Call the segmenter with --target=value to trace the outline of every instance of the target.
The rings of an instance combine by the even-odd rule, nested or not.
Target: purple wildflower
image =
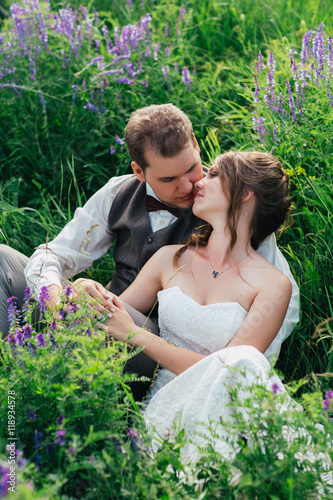
[[[53,319],[50,325],[51,330],[54,331],[56,328],[56,323],[54,319]]]
[[[61,415],[56,418],[57,422],[58,425],[61,426],[63,422],[65,417],[64,415]]]
[[[42,333],[41,332],[36,335],[37,343],[38,347],[44,347],[46,346],[46,342],[44,338]]]
[[[9,486],[7,482],[9,475],[9,468],[5,466],[0,465],[0,498],[3,498],[7,496],[8,490],[8,486]]]
[[[170,69],[168,65],[164,65],[163,67],[162,65],[162,70],[163,74],[167,81],[168,85],[170,85],[170,81],[169,76]]]
[[[190,86],[192,82],[192,81],[190,77],[190,73],[188,69],[188,67],[184,66],[182,70],[182,80],[185,85],[190,92],[191,88]]]
[[[57,431],[57,435],[56,438],[55,443],[60,444],[58,445],[62,446],[66,444],[65,438],[66,434],[66,430],[65,429],[61,429]]]
[[[174,65],[174,69],[175,73],[177,73],[178,75],[179,69],[178,63],[175,63]]]
[[[89,103],[83,107],[88,110],[98,114],[99,112],[95,105],[94,105],[90,103]]]
[[[123,145],[125,141],[122,139],[117,135],[115,137],[116,142],[120,145]]]
[[[22,346],[24,344],[24,340],[23,335],[21,330],[20,329],[18,330],[17,331],[15,340],[17,345]]]
[[[34,438],[33,438],[35,450],[36,448],[37,450],[40,446],[40,442],[43,438],[44,437],[42,433],[38,432],[37,429],[35,429],[34,434]]]
[[[31,420],[32,421],[36,420],[37,416],[37,413],[35,411],[31,410],[32,411],[29,411],[27,418],[27,420]]]
[[[135,450],[139,452],[148,452],[149,448],[144,444],[139,434],[135,429],[129,428],[127,434],[130,438],[134,447]]]
[[[169,57],[170,57],[172,46],[173,45],[168,45],[170,46],[166,47],[165,52],[166,56]]]
[[[49,290],[48,292],[48,287],[41,287],[41,289],[39,295],[39,299],[38,308],[41,313],[41,319],[43,319],[43,313],[47,312],[46,311],[46,301],[50,299]]]
[[[25,324],[22,328],[22,330],[24,334],[24,339],[28,340],[33,332],[33,330],[32,325],[28,323],[29,324]]]
[[[42,105],[43,111],[44,113],[46,110],[46,102],[41,91],[39,89],[38,94],[39,92],[40,101]]]
[[[115,152],[116,151],[113,145],[111,144],[110,149],[110,153],[112,156]]]
[[[180,18],[184,19],[184,16],[186,12],[186,9],[182,6],[179,11],[179,14]]]
[[[127,78],[128,77],[124,77],[122,78],[116,78],[114,81],[117,83],[124,83],[130,85],[134,85],[135,82],[134,81]]]
[[[64,321],[65,320],[68,313],[68,311],[66,309],[62,308],[60,308],[59,313],[60,319]]]
[[[31,299],[32,295],[31,291],[29,287],[26,287],[24,293],[23,304],[24,302],[22,309],[23,312],[26,312],[28,308],[28,304],[30,299]]]
[[[270,135],[270,134],[265,125],[265,118],[262,116],[258,118],[256,114],[255,114],[253,118],[253,129],[258,133],[259,139],[261,144],[265,144],[265,143],[264,139],[265,135]]]
[[[273,384],[272,387],[273,396],[275,396],[278,392],[282,392],[282,391],[279,385],[277,384]]]
[[[265,68],[265,67],[262,56],[261,51],[259,51],[258,56],[258,60],[256,64],[256,71],[258,74],[262,72],[260,71]]]
[[[164,30],[164,35],[166,38],[169,34],[169,23],[166,23]]]
[[[268,60],[268,64],[267,83],[265,97],[268,108],[273,110],[277,109],[275,107],[276,96],[275,95],[275,78],[274,80],[276,62],[275,61],[274,56],[272,51],[270,51]]]
[[[324,405],[323,412],[321,413],[326,414],[328,410],[331,410],[332,413],[333,409],[333,391],[326,391],[325,398],[323,402]]]
[[[295,106],[293,96],[290,85],[289,81],[287,78],[286,83],[287,89],[289,97],[288,102],[290,111],[291,111],[294,122],[296,125],[297,119],[296,121]]]
[[[18,313],[17,302],[17,298],[13,296],[7,299],[7,303],[9,304],[8,309],[8,322],[11,324],[16,321]]]
[[[156,43],[154,50],[154,60],[157,61],[158,59],[158,53],[160,48],[160,44],[158,43]]]

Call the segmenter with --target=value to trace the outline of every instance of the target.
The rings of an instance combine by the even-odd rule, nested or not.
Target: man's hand
[[[109,296],[109,292],[99,283],[93,280],[89,279],[78,279],[72,284],[74,296],[78,298],[84,294],[87,296],[88,300],[93,298],[93,302],[91,304],[94,309],[100,313],[104,313],[111,310],[113,308],[113,304]]]

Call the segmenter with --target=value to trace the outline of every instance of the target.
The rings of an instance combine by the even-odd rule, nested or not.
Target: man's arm
[[[121,188],[131,179],[132,174],[111,178],[108,183],[92,196],[84,206],[76,210],[73,218],[64,228],[54,240],[38,248],[29,260],[25,270],[26,281],[34,293],[38,293],[42,286],[50,286],[50,305],[58,302],[62,288],[62,278],[67,279],[90,267],[93,261],[103,256],[114,241],[108,230],[108,217],[114,198]]]

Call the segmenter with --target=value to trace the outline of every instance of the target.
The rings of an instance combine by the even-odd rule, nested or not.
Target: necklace
[[[252,250],[252,248],[249,253],[247,253],[244,257],[228,267],[224,270],[219,272],[214,270],[208,253],[207,246],[206,247],[206,252],[211,268],[213,277],[216,278],[220,275],[224,273],[231,268],[237,264],[238,264],[251,254]]]

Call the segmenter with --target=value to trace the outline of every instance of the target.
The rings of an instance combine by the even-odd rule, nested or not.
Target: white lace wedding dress
[[[239,403],[249,397],[251,387],[259,384],[270,390],[274,387],[281,392],[286,393],[281,380],[272,372],[270,363],[264,355],[252,346],[238,346],[224,348],[234,336],[248,313],[238,302],[220,303],[202,306],[185,294],[177,285],[160,291],[158,295],[160,333],[163,338],[181,347],[206,355],[204,359],[194,365],[178,376],[163,368],[159,372],[147,398],[147,405],[143,414],[147,427],[155,432],[152,447],[156,451],[160,445],[160,439],[171,431],[176,432],[184,428],[188,442],[181,450],[182,462],[195,464],[200,457],[199,447],[208,443],[227,460],[232,460],[239,448],[237,435],[231,436],[227,426],[235,417],[235,410],[231,404],[230,390],[237,387],[238,393],[237,411],[241,411],[244,419],[248,418],[248,410]],[[278,408],[279,413],[291,407],[299,411],[301,407],[286,394],[284,401]],[[273,353],[278,347],[279,339],[275,339],[266,352]]]

